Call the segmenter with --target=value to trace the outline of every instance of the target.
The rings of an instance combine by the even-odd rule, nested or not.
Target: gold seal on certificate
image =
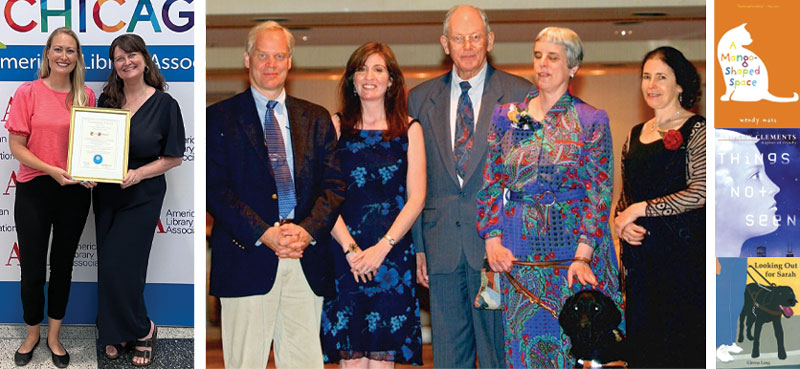
[[[71,114],[67,170],[73,179],[98,182],[121,183],[127,173],[130,120],[130,111],[119,109],[84,107],[72,107]]]

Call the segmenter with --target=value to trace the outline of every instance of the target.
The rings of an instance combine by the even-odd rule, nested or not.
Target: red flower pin
[[[674,151],[680,148],[683,143],[683,138],[681,134],[678,130],[669,130],[665,133],[664,133],[662,141],[666,149]]]

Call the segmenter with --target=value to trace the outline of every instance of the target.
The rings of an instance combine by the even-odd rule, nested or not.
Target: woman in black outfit
[[[93,207],[95,214],[98,249],[98,312],[97,323],[100,344],[106,345],[105,354],[110,359],[117,359],[128,341],[136,340],[132,363],[136,366],[150,365],[154,357],[157,329],[147,314],[143,295],[151,246],[166,190],[165,172],[181,164],[185,148],[185,135],[183,121],[178,103],[166,92],[164,79],[153,62],[142,38],[132,33],[116,37],[109,49],[109,56],[113,62],[113,68],[97,106],[131,110],[128,171],[121,184],[99,184],[93,193]]]
[[[654,117],[633,127],[622,151],[622,170],[623,188],[616,211],[615,228],[622,245],[622,262],[627,272],[625,313],[631,367],[703,367],[705,363],[705,266],[705,195],[706,167],[705,118],[689,111],[696,103],[699,93],[699,76],[694,66],[677,50],[671,47],[660,47],[648,53],[643,60],[641,88],[645,102],[653,109]]]

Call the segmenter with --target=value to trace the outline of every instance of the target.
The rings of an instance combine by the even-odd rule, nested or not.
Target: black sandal
[[[116,360],[126,352],[128,351],[131,346],[131,342],[126,342],[126,345],[123,346],[121,343],[106,345],[107,348],[107,346],[111,346],[115,348],[116,350],[116,355],[109,355],[107,349],[105,351],[105,355],[107,359],[112,360]]]
[[[157,341],[157,326],[153,325],[153,332],[151,338],[143,340],[136,340],[135,347],[131,361],[132,364],[137,367],[142,367],[151,365],[154,359],[155,355],[155,349]],[[140,364],[135,361],[137,357],[139,358],[143,358],[147,360],[145,363]],[[138,350],[135,348],[144,348],[146,347],[150,347],[150,350]]]

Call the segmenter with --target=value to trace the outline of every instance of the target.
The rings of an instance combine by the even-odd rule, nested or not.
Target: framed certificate
[[[115,183],[121,183],[127,172],[130,123],[130,110],[84,107],[72,107],[71,114],[67,171],[75,180]]]

